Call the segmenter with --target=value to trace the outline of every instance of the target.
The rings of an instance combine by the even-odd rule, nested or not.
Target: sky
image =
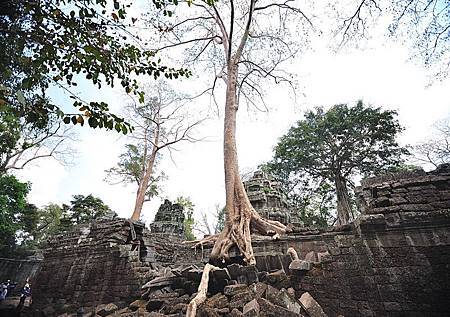
[[[299,83],[296,99],[290,98],[285,87],[268,87],[267,96],[268,112],[259,112],[242,108],[238,113],[237,141],[241,172],[252,171],[260,164],[270,160],[277,141],[302,116],[302,112],[315,106],[329,107],[335,104],[346,103],[352,104],[361,99],[366,103],[398,111],[398,119],[405,129],[399,140],[403,144],[413,144],[425,139],[431,134],[431,126],[436,121],[450,116],[450,79],[430,83],[429,72],[418,63],[410,61],[408,48],[400,43],[384,38],[380,38],[373,41],[363,49],[350,49],[336,53],[330,50],[325,40],[319,39],[312,42],[312,49],[292,61],[291,67]],[[78,141],[72,145],[76,150],[76,158],[71,166],[64,166],[52,159],[41,160],[16,174],[23,180],[31,182],[32,186],[29,201],[41,207],[50,203],[68,203],[74,194],[92,194],[100,198],[122,217],[130,217],[134,206],[136,186],[123,184],[111,185],[104,181],[105,171],[116,164],[127,138],[116,133],[75,127]],[[173,200],[180,195],[190,197],[194,204],[197,216],[201,213],[214,214],[217,205],[223,206],[225,198],[222,145],[223,116],[213,115],[195,131],[198,136],[205,137],[205,141],[180,145],[170,158],[166,152],[160,168],[169,176],[164,183],[161,197],[145,204],[143,210],[143,218],[148,223],[152,221],[162,198]],[[120,110],[125,100],[119,92],[110,89],[88,91],[92,97],[101,96],[107,98],[113,110]],[[191,107],[207,109],[211,106],[203,101]],[[197,84],[195,80],[183,83],[188,86]]]

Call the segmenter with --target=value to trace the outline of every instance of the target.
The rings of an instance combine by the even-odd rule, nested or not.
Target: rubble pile
[[[200,305],[197,311],[197,317],[236,317],[240,316],[283,317],[309,316],[313,317],[326,316],[321,307],[309,293],[298,289],[299,281],[305,273],[321,263],[306,259],[302,260],[294,257],[289,266],[288,272],[282,269],[273,272],[259,271],[256,266],[242,266],[238,264],[232,264],[220,269],[211,271],[208,289],[208,297],[204,303]],[[197,293],[197,289],[201,279],[203,268],[193,265],[170,269],[166,268],[154,273],[154,277],[143,286],[141,298],[134,301],[127,307],[121,309],[112,303],[98,306],[95,310],[94,316],[98,317],[115,316],[131,317],[138,316],[144,317],[185,316],[188,305]],[[314,258],[309,254],[308,259]]]

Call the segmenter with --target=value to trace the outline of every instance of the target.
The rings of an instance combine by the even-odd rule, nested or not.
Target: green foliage
[[[195,223],[195,221],[193,217],[194,205],[189,197],[178,196],[175,202],[176,203],[182,206],[183,206],[185,214],[184,226],[184,230],[185,240],[190,241],[192,241],[196,239],[195,235],[193,234],[193,230]]]
[[[217,217],[216,215],[217,221],[214,229],[214,233],[217,234],[223,231],[225,224],[225,217],[226,207],[220,208],[217,205]]]
[[[73,223],[78,224],[85,223],[98,218],[104,216],[112,210],[99,198],[95,197],[91,194],[86,196],[82,195],[74,195],[72,200],[69,205],[71,206],[63,205],[63,209],[67,211]]]
[[[30,189],[28,184],[19,182],[14,176],[8,175],[0,176],[0,250],[2,254],[7,254],[13,252],[18,243],[16,233],[20,230],[29,230],[33,225],[33,208],[26,202],[26,197]]]
[[[125,1],[121,2],[104,0],[64,0],[30,1],[6,0],[1,4],[0,19],[0,42],[2,46],[0,53],[0,106],[6,105],[15,111],[16,115],[39,125],[47,120],[49,114],[55,114],[67,124],[87,124],[94,128],[114,129],[125,134],[130,130],[130,125],[121,118],[110,112],[107,103],[100,101],[84,101],[72,90],[82,80],[88,81],[100,89],[103,85],[113,87],[119,83],[127,93],[136,94],[143,102],[143,93],[139,90],[135,76],[146,75],[157,78],[163,74],[168,78],[189,77],[190,72],[185,69],[173,69],[162,64],[155,52],[143,49],[139,43],[140,39],[126,28],[135,22],[135,18],[127,16],[132,2]],[[59,107],[47,99],[46,92],[49,87],[54,87],[69,93],[77,110],[73,113],[63,113]]]
[[[123,182],[128,183],[135,183],[139,186],[141,184],[143,177],[143,170],[145,167],[147,162],[146,158],[147,154],[144,146],[141,141],[138,145],[130,144],[125,145],[126,151],[119,156],[119,161],[115,167],[106,170],[107,176],[106,178],[109,183],[115,184]],[[166,178],[164,173],[157,174],[153,171],[146,193],[146,200],[150,200],[151,198],[159,195],[159,188],[158,184]],[[158,165],[159,153],[158,155],[154,165]],[[156,166],[152,166],[154,171]]]
[[[303,206],[300,212],[303,216],[310,214],[309,210],[314,209],[319,219],[313,222],[319,224],[329,220],[330,203],[334,200],[329,197],[335,189],[332,184],[338,179],[342,179],[346,184],[350,184],[353,177],[357,175],[368,176],[399,165],[403,161],[402,156],[409,152],[397,144],[396,137],[403,130],[396,118],[397,112],[390,110],[383,110],[379,108],[366,107],[360,100],[355,106],[339,105],[334,106],[327,111],[321,108],[306,112],[305,118],[292,127],[286,135],[282,137],[276,147],[273,161],[264,166],[280,180],[291,197],[299,206]],[[302,220],[310,222],[307,218]]]

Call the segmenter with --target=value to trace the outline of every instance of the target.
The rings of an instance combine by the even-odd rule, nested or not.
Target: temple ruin
[[[252,205],[258,213],[267,219],[278,221],[286,225],[289,224],[298,224],[298,217],[294,210],[290,209],[288,204],[286,195],[281,188],[279,182],[262,171],[256,171],[248,181],[244,181],[244,185],[249,199]]]
[[[199,308],[197,316],[443,316],[450,315],[450,269],[450,165],[445,165],[431,172],[418,171],[365,179],[355,191],[361,213],[353,223],[344,226],[326,229],[312,229],[295,226],[292,232],[275,240],[265,237],[253,237],[257,266],[241,266],[236,262],[211,273],[208,298]],[[47,316],[73,315],[82,308],[85,313],[94,312],[94,316],[184,316],[187,305],[197,290],[201,275],[211,249],[182,244],[176,236],[180,234],[182,220],[179,207],[167,201],[160,208],[150,231],[141,224],[122,219],[104,219],[78,228],[74,231],[56,236],[50,241],[39,270],[33,279],[33,309],[41,311]],[[268,203],[254,206],[267,211],[267,215],[288,221],[288,214],[284,212],[271,214],[272,210],[287,210],[273,182],[263,181],[259,173],[245,185],[253,202]],[[240,255],[236,248],[231,257],[238,259]],[[162,226],[176,221],[181,225]]]

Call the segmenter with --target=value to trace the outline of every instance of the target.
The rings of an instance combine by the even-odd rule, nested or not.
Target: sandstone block
[[[258,303],[256,299],[251,300],[251,301],[244,305],[243,309],[243,313],[245,317],[255,317],[259,316],[260,308]]]
[[[312,296],[307,292],[303,293],[299,300],[299,301],[301,305],[306,311],[309,315],[311,317],[325,317],[327,316],[324,312],[322,308]]]

